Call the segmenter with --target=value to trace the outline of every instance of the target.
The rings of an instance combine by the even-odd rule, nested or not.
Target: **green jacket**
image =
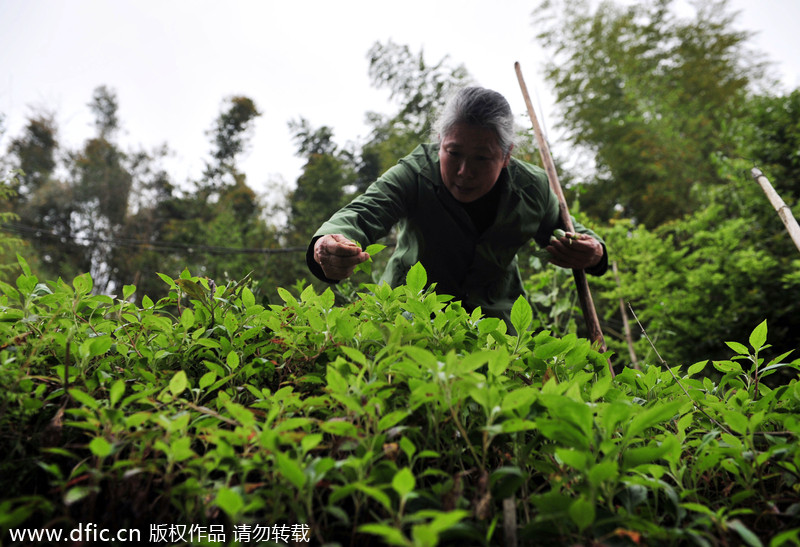
[[[326,278],[313,258],[313,244],[319,237],[329,234],[341,234],[365,246],[374,243],[397,226],[397,245],[381,278],[393,287],[403,284],[408,270],[418,261],[425,267],[429,283],[436,283],[436,293],[451,295],[469,311],[480,305],[485,315],[508,319],[513,302],[524,293],[516,256],[519,249],[534,238],[541,247],[546,246],[554,229],[560,225],[558,200],[549,186],[546,173],[538,167],[513,158],[499,179],[497,215],[487,229],[480,234],[463,205],[453,198],[441,180],[437,145],[428,144],[419,146],[371,185],[366,192],[341,209],[319,228],[309,245],[307,263],[312,272],[323,281],[335,282]],[[603,261],[586,272],[596,275],[604,273],[608,265],[605,244]],[[602,242],[596,234],[576,223],[576,231],[588,234]]]

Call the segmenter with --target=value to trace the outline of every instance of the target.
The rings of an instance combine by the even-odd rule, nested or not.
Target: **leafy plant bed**
[[[157,303],[144,296],[141,307],[128,302],[136,287],[124,286],[121,299],[93,294],[90,276],[42,284],[19,258],[23,272],[14,287],[2,283],[0,302],[0,458],[0,522],[4,545],[22,543],[19,530],[95,531],[139,530],[144,544],[247,544],[418,545],[598,544],[609,545],[794,545],[800,534],[800,382],[770,387],[760,380],[781,367],[800,369],[786,354],[767,361],[767,324],[756,327],[746,344],[730,343],[732,359],[666,368],[654,366],[608,374],[608,357],[574,334],[558,338],[534,324],[531,306],[521,297],[512,308],[513,337],[500,320],[466,313],[459,304],[426,288],[426,275],[420,264],[410,270],[405,287],[366,285],[352,303],[336,307],[332,290],[280,290],[282,305],[260,305],[245,281],[223,287],[185,272],[176,280],[163,275],[171,294]]]

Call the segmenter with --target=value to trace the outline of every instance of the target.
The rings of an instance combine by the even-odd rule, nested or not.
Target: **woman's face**
[[[511,153],[504,154],[498,143],[495,132],[487,128],[461,123],[454,126],[441,140],[439,153],[441,174],[445,186],[457,201],[466,203],[471,202],[487,194],[492,188],[498,179],[502,169],[508,165]]]

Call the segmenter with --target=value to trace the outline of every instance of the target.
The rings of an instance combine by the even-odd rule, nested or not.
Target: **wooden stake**
[[[558,199],[561,222],[567,231],[574,232],[573,224],[557,174],[554,162],[532,105],[528,91],[523,78],[519,62],[515,62],[515,68],[517,76],[532,124],[543,164],[549,180],[550,185]],[[578,293],[581,308],[591,339],[599,344],[601,353],[606,351],[606,345],[584,270],[573,269],[573,275]],[[609,368],[612,376],[615,375],[610,363]]]
[[[752,175],[759,184],[774,208],[783,222],[791,238],[800,251],[800,226],[789,208],[773,188],[769,181],[758,168],[754,167],[751,171]]]

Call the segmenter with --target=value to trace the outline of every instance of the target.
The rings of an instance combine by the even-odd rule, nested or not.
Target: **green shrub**
[[[136,287],[123,286],[121,298],[93,294],[88,274],[67,282],[40,283],[20,257],[22,272],[15,285],[0,284],[0,374],[4,389],[0,394],[0,524],[6,541],[22,528],[70,529],[89,521],[105,529],[138,528],[145,539],[171,525],[216,527],[232,545],[258,526],[304,526],[311,544],[370,545],[503,544],[514,535],[523,544],[723,544],[780,545],[797,541],[800,504],[800,382],[769,388],[758,380],[778,369],[800,369],[786,354],[767,361],[766,322],[756,327],[746,345],[731,342],[732,359],[663,370],[654,366],[608,374],[608,359],[583,338],[535,330],[532,307],[522,298],[513,306],[512,321],[518,336],[510,336],[503,321],[471,313],[429,288],[423,267],[412,267],[405,286],[366,285],[353,303],[335,307],[333,293],[306,287],[298,294],[279,288],[282,305],[259,305],[245,281],[222,287],[184,271],[176,280],[162,274],[170,295],[156,303],[144,295],[140,308],[130,302]],[[718,383],[699,375],[706,366],[722,372]],[[207,537],[189,543],[219,545]]]

